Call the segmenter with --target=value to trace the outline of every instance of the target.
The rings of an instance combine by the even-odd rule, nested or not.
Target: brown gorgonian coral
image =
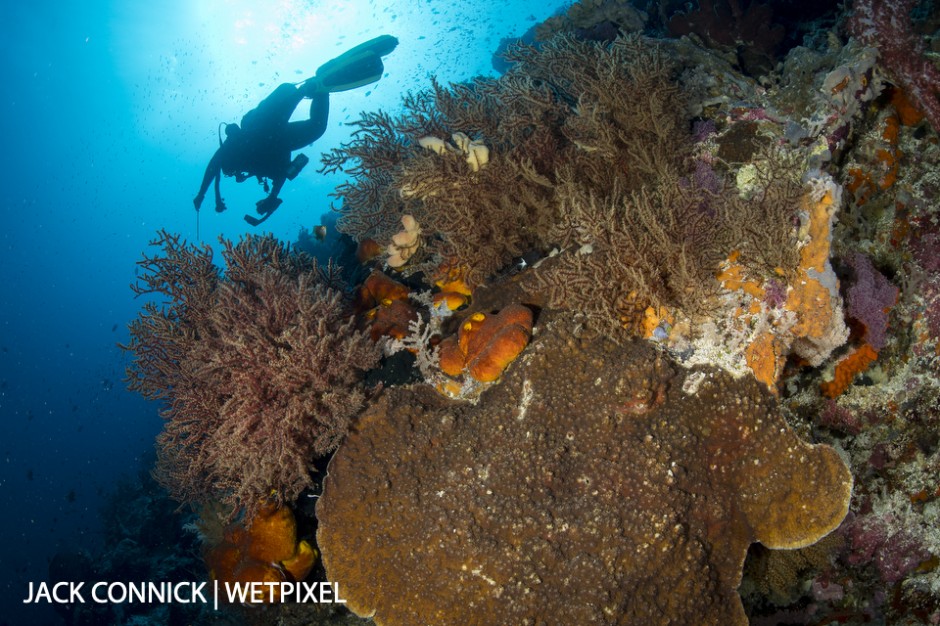
[[[160,296],[164,301],[148,302],[130,328],[131,341],[124,348],[134,356],[127,372],[128,387],[149,399],[166,400],[164,430],[157,438],[158,458],[156,474],[174,497],[185,503],[221,499],[250,514],[273,493],[276,503],[289,502],[312,483],[310,476],[312,458],[331,452],[345,435],[350,420],[361,408],[364,395],[361,385],[363,373],[378,363],[378,346],[354,328],[348,301],[339,284],[335,266],[319,267],[309,256],[294,254],[271,236],[246,236],[237,243],[221,240],[224,270],[212,263],[212,249],[188,244],[163,231],[154,243],[163,253],[143,258],[135,293]]]

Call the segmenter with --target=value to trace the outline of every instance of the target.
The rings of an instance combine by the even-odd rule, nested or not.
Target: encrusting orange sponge
[[[408,300],[410,291],[407,286],[389,277],[380,271],[374,270],[364,282],[357,292],[355,305],[357,312],[362,313],[367,323],[371,322],[370,335],[374,342],[383,336],[400,339],[408,335],[410,322],[418,318],[417,312]]]
[[[870,365],[878,358],[878,352],[866,342],[844,357],[836,364],[833,379],[829,381],[825,381],[820,384],[820,388],[823,394],[830,398],[835,398],[842,394],[852,383],[857,375],[867,370]]]
[[[296,520],[290,508],[265,504],[253,519],[250,527],[246,527],[241,523],[235,523],[226,528],[222,541],[207,550],[204,557],[212,579],[232,583],[301,581],[309,574],[318,557],[317,550],[305,540],[298,542],[296,536]],[[261,602],[265,600],[260,596],[255,601]]]
[[[449,376],[456,377],[466,372],[479,382],[492,382],[498,379],[509,363],[517,357],[529,342],[533,320],[531,310],[521,305],[509,305],[493,316],[477,312],[472,315],[463,323],[458,332],[442,341],[439,348],[441,370]]]

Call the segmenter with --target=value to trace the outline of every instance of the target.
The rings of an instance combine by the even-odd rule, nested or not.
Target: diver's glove
[[[196,211],[200,211],[199,210],[204,199],[204,194],[200,193],[193,199],[193,203]]]
[[[223,212],[228,209],[227,208],[227,207],[222,199],[219,199],[216,204],[215,209],[216,212],[219,213]]]

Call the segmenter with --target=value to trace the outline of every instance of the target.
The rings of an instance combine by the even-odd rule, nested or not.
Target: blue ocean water
[[[218,123],[236,121],[281,82],[303,81],[320,64],[361,42],[385,33],[399,37],[400,47],[385,60],[386,76],[376,84],[332,96],[328,131],[308,152],[314,162],[280,194],[285,204],[262,227],[287,241],[322,221],[330,206],[329,193],[342,179],[316,174],[319,154],[349,138],[349,123],[363,110],[397,110],[403,93],[428,87],[432,75],[445,83],[494,72],[490,59],[501,38],[519,36],[563,3],[537,0],[360,1],[134,0],[38,0],[7,5],[0,20],[0,60],[4,85],[0,99],[0,168],[6,180],[0,192],[0,284],[3,290],[0,324],[0,624],[62,623],[50,606],[23,606],[29,583],[47,579],[49,559],[59,550],[97,550],[101,542],[100,506],[119,478],[146,470],[155,435],[161,427],[159,407],[126,390],[122,381],[127,358],[117,346],[128,339],[127,326],[143,304],[131,292],[136,263],[159,228],[197,241],[197,216],[192,204],[206,163],[217,145]],[[225,180],[222,191],[230,210],[216,215],[210,195],[199,217],[199,240],[214,244],[220,235],[233,239],[253,229],[241,219],[265,193],[256,183]]]

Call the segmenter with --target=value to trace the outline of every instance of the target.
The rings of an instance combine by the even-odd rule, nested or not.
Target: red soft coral
[[[848,32],[866,46],[876,47],[879,52],[879,60],[893,82],[903,88],[925,115],[935,130],[940,132],[940,100],[936,89],[940,82],[940,71],[927,55],[926,47],[921,37],[914,31],[909,17],[917,4],[917,0],[855,0],[852,14],[847,23]]]

